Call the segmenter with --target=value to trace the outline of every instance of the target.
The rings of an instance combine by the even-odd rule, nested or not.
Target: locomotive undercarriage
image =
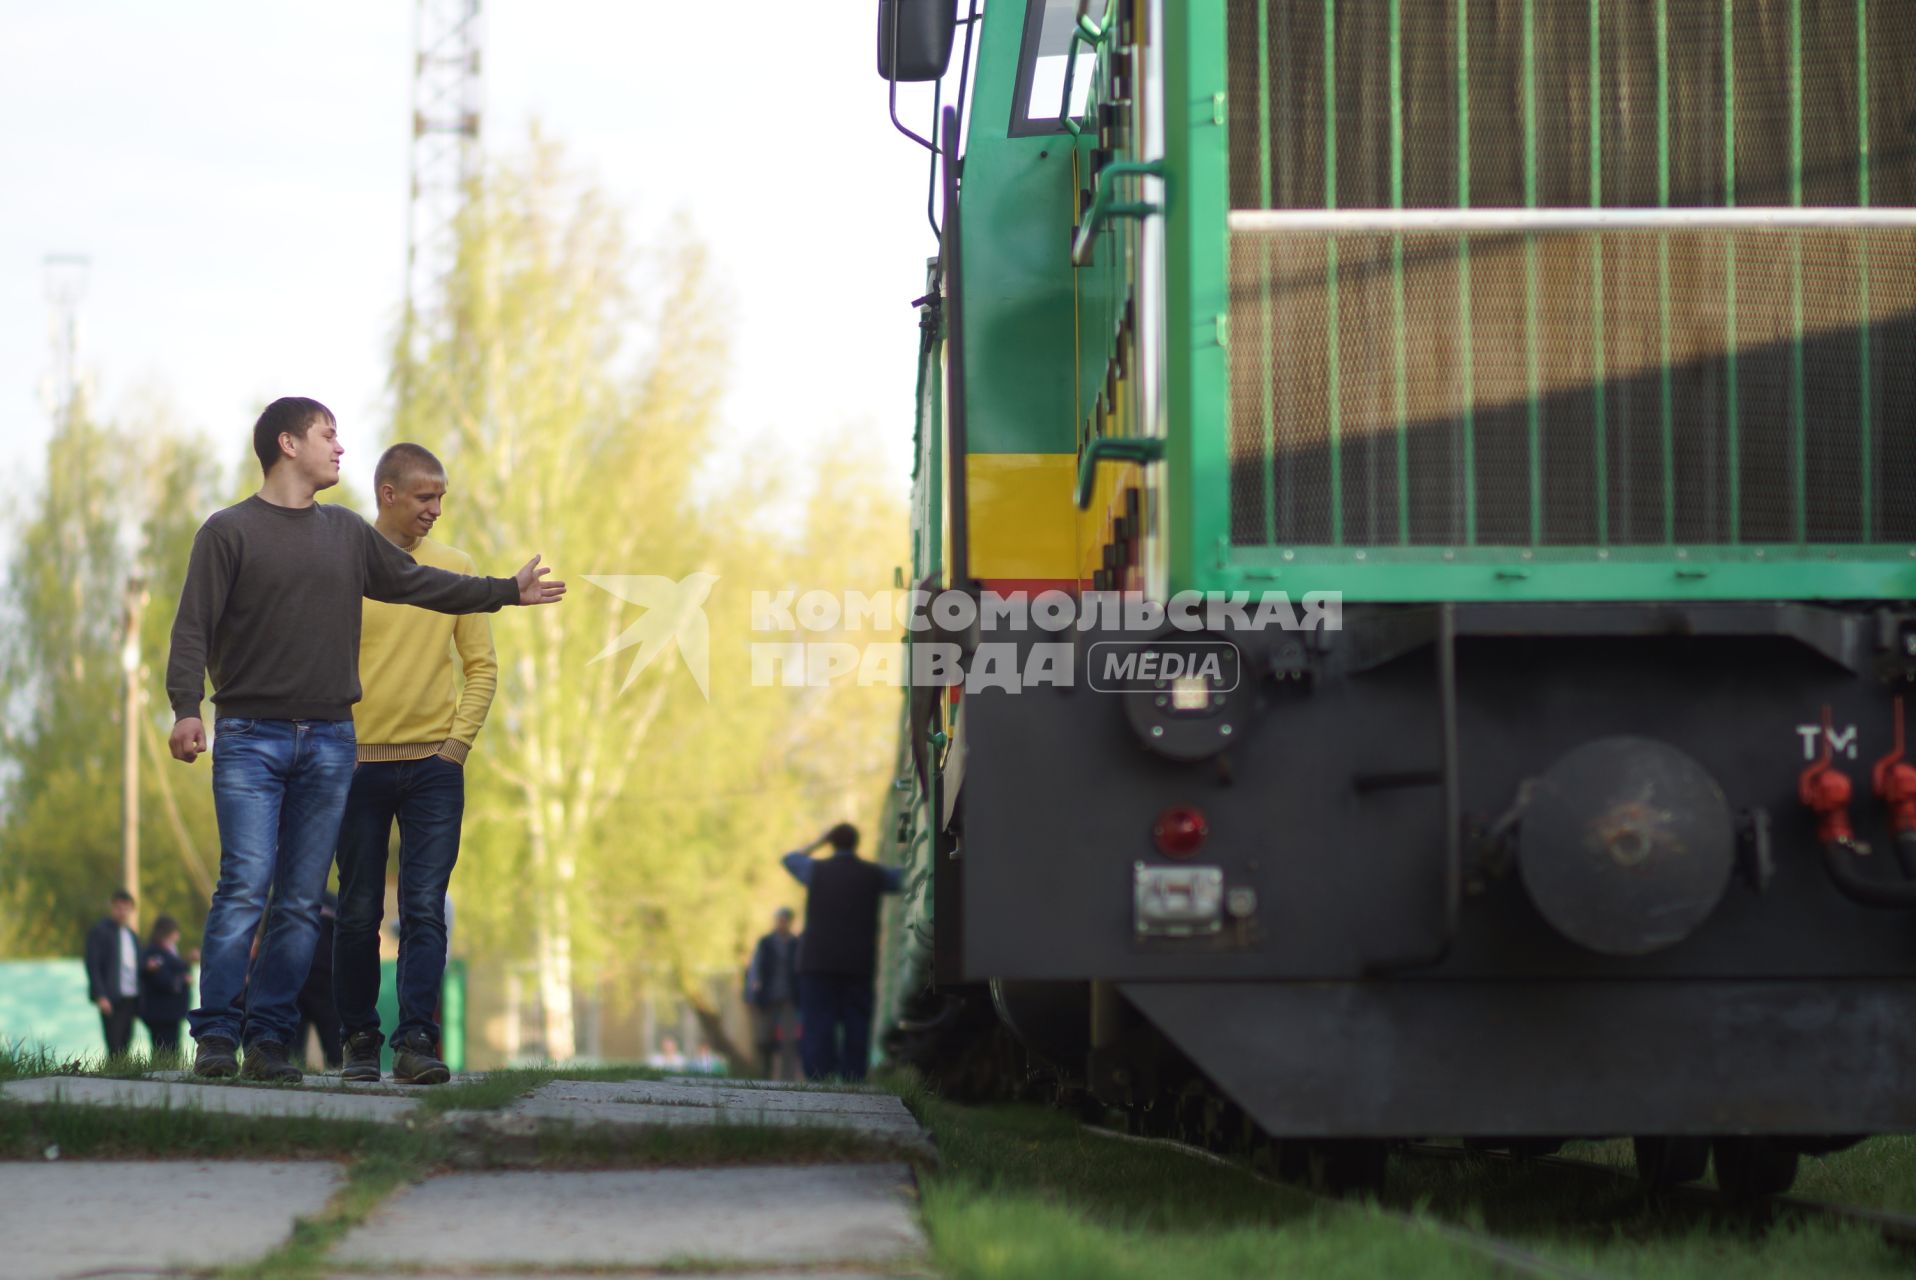
[[[1339,630],[1227,634],[1242,654],[1242,684],[1205,702],[1180,683],[1101,694],[1084,677],[1102,635],[1079,636],[1075,687],[975,691],[966,697],[961,831],[940,888],[940,921],[958,920],[963,944],[941,955],[940,988],[976,1017],[984,989],[1058,1090],[1213,1146],[1270,1144],[1289,1173],[1313,1160],[1337,1177],[1364,1175],[1389,1139],[1443,1135],[1534,1150],[1568,1137],[1637,1135],[1647,1175],[1679,1181],[1714,1142],[1721,1175],[1759,1189],[1786,1180],[1796,1152],[1829,1150],[1857,1134],[1916,1129],[1916,1095],[1900,1072],[1916,1055],[1916,935],[1902,901],[1914,883],[1890,853],[1907,817],[1894,796],[1897,700],[1910,679],[1915,618],[1884,609],[1788,604],[1351,606]],[[1161,829],[1175,811],[1202,839],[1166,852]],[[995,1070],[1017,1072],[1000,1044]]]

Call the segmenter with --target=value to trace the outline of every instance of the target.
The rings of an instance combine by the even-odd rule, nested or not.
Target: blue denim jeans
[[[297,998],[311,967],[324,889],[357,752],[352,721],[286,720],[219,718],[214,723],[212,783],[221,847],[220,872],[204,934],[199,1007],[188,1014],[193,1037],[222,1036],[247,1044],[270,1039],[289,1046],[298,1023]],[[249,955],[262,915],[267,913],[269,891],[272,899],[265,934],[249,980]]]
[[[446,895],[458,854],[464,803],[464,767],[441,756],[416,760],[361,763],[354,777],[338,839],[339,902],[334,954],[334,995],[345,1036],[381,1032],[377,1005],[380,985],[379,932],[382,924],[389,843],[395,820],[399,829],[398,875],[399,945],[396,975],[399,1016],[393,1040],[423,1031],[436,1045],[440,1034],[437,1015],[447,954]]]

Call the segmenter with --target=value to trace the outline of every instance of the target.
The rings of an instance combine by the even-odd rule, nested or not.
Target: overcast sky
[[[239,456],[258,406],[278,394],[316,395],[340,413],[349,480],[369,484],[387,341],[403,294],[413,5],[407,0],[340,0],[324,6],[265,0],[0,0],[0,357],[0,467],[16,493],[38,474],[48,423],[40,391],[50,364],[42,257],[63,252],[90,256],[83,355],[109,413],[161,392],[186,428],[218,435],[224,464]],[[735,373],[725,421],[735,440],[770,428],[801,443],[850,422],[906,477],[917,326],[907,303],[919,294],[932,241],[925,219],[926,155],[892,131],[873,57],[875,2],[687,4],[684,0],[485,0],[486,143],[491,150],[521,146],[534,119],[628,211],[641,238],[681,211],[708,244],[733,306]],[[922,127],[929,100],[913,97],[912,122]]]

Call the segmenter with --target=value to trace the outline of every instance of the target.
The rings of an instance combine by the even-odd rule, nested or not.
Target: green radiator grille
[[[1236,545],[1380,547],[1845,544],[1916,541],[1916,233],[1855,229],[1401,236],[1235,231],[1229,253],[1231,534]],[[1812,206],[1916,206],[1916,2],[1873,0],[1229,0],[1230,197],[1233,209]]]

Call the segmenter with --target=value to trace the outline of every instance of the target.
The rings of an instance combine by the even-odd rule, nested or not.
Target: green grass
[[[174,1069],[181,1064],[171,1057],[153,1058],[143,1053],[129,1054],[112,1057],[65,1057],[57,1055],[43,1045],[0,1041],[0,1084],[15,1080],[57,1075],[90,1075],[120,1078],[140,1076],[156,1070]]]
[[[1871,1138],[1849,1150],[1803,1161],[1794,1193],[1807,1198],[1916,1214],[1916,1135],[1896,1135]]]
[[[900,1090],[937,1137],[942,1162],[922,1175],[925,1217],[939,1268],[960,1278],[1230,1276],[1250,1274],[1471,1276],[1494,1274],[1494,1263],[1468,1247],[1365,1204],[1336,1205],[1167,1147],[1125,1143],[1083,1132],[1068,1116],[1029,1107],[962,1108],[907,1088]],[[1908,1260],[1864,1227],[1785,1220],[1763,1228],[1749,1214],[1715,1214],[1684,1203],[1651,1201],[1629,1180],[1607,1185],[1572,1171],[1480,1158],[1441,1160],[1394,1157],[1383,1207],[1417,1218],[1486,1232],[1565,1266],[1608,1276],[1664,1280],[1755,1280],[1780,1275],[1867,1277],[1908,1275]],[[1823,1160],[1806,1160],[1800,1190],[1809,1197],[1889,1206],[1908,1184],[1916,1140],[1889,1137]],[[1584,1145],[1570,1155],[1629,1162],[1629,1144]]]
[[[1480,1256],[1431,1232],[1381,1215],[1373,1208],[1337,1205],[1165,1147],[1127,1143],[1088,1133],[1063,1114],[1030,1107],[965,1108],[907,1092],[908,1101],[937,1136],[941,1163],[920,1173],[924,1215],[939,1270],[958,1280],[1136,1278],[1290,1275],[1324,1278],[1400,1275],[1441,1278],[1490,1276],[1495,1270]]]
[[[257,1117],[210,1113],[188,1108],[147,1111],[64,1104],[33,1106],[0,1105],[0,1159],[29,1160],[52,1158],[110,1159],[117,1158],[242,1159],[275,1158],[352,1157],[375,1150],[394,1149],[412,1151],[436,1140],[433,1135],[414,1129],[301,1117]]]
[[[556,1070],[544,1067],[525,1067],[492,1071],[481,1079],[418,1088],[416,1095],[424,1112],[434,1114],[457,1110],[497,1110],[555,1078]]]
[[[1888,1135],[1870,1138],[1849,1149],[1824,1156],[1802,1156],[1792,1194],[1814,1200],[1906,1213],[1916,1213],[1916,1135]],[[1634,1170],[1634,1158],[1629,1141],[1573,1144],[1564,1154],[1580,1159],[1612,1165],[1626,1172]],[[1713,1173],[1705,1184],[1715,1186]]]
[[[1867,1228],[1808,1221],[1780,1221],[1766,1228],[1757,1216],[1737,1211],[1722,1212],[1678,1198],[1650,1198],[1631,1178],[1606,1183],[1583,1172],[1543,1164],[1471,1157],[1454,1160],[1393,1158],[1386,1202],[1494,1234],[1553,1259],[1621,1277],[1709,1277],[1713,1280],[1759,1280],[1781,1274],[1857,1277],[1907,1275],[1909,1262]],[[1580,1144],[1566,1155],[1628,1166],[1628,1143]]]

